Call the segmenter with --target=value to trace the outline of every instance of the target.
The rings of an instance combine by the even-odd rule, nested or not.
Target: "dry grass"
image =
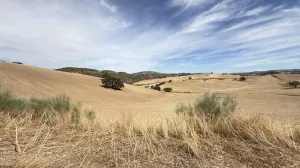
[[[66,121],[50,126],[45,124],[32,121],[30,116],[14,119],[6,115],[1,115],[0,122],[0,166],[23,167],[300,167],[300,129],[295,127],[281,125],[272,121],[265,119],[260,116],[254,117],[249,117],[234,115],[229,118],[212,121],[197,117],[181,115],[171,118],[164,118],[158,121],[144,120],[125,113],[119,120],[110,123],[97,121],[92,122],[83,116],[78,124],[71,123],[71,117]]]
[[[110,122],[102,120],[91,111],[79,105],[70,105],[71,109],[67,108],[67,111],[55,116],[55,123],[35,117],[32,110],[28,110],[18,117],[10,115],[8,109],[14,107],[15,103],[11,103],[9,107],[0,112],[0,167],[300,167],[300,128],[295,125],[284,125],[260,116],[242,116],[231,112],[234,108],[228,108],[229,97],[219,101],[213,96],[206,95],[208,99],[217,101],[209,101],[204,98],[196,101],[194,105],[186,106],[183,111],[176,115],[155,119],[150,117],[146,118],[137,117],[129,113],[124,113],[119,119]],[[210,109],[224,109],[232,109],[228,115],[215,115],[212,120],[200,114],[201,110]],[[7,102],[19,102],[17,97],[8,96]],[[231,97],[232,103],[235,107],[235,99]],[[219,107],[218,103],[224,105]]]

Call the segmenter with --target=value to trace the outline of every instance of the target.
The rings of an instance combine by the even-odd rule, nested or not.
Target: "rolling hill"
[[[66,72],[83,74],[98,77],[102,77],[104,73],[105,74],[108,74],[116,77],[120,79],[124,82],[130,84],[140,81],[144,80],[160,78],[164,78],[174,76],[179,76],[192,75],[189,73],[177,73],[172,74],[162,73],[151,71],[144,71],[130,74],[125,72],[116,72],[108,70],[104,70],[100,71],[94,69],[84,68],[69,67],[65,67],[65,68],[56,69],[57,71],[61,71]]]

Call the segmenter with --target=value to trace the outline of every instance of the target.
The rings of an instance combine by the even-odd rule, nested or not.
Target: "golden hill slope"
[[[107,114],[119,111],[121,112],[130,109],[128,106],[141,103],[146,103],[152,100],[162,98],[166,95],[161,92],[156,92],[151,90],[129,85],[125,85],[125,88],[121,91],[117,91],[110,89],[106,89],[100,86],[102,81],[98,78],[79,74],[74,74],[62,72],[46,69],[28,66],[9,63],[4,63],[0,62],[0,89],[9,90],[18,95],[26,97],[35,96],[47,97],[65,93],[73,100],[82,102],[86,105],[90,105],[94,108],[104,112]]]
[[[192,76],[193,80],[188,80],[188,77],[175,77],[142,81],[137,83],[141,87],[130,85],[126,85],[122,91],[117,91],[100,87],[102,81],[98,78],[79,74],[75,74],[28,66],[1,62],[0,65],[0,88],[11,91],[15,94],[26,97],[35,96],[49,97],[64,93],[70,96],[73,101],[79,101],[88,106],[96,110],[102,117],[115,118],[118,114],[129,113],[148,118],[162,117],[165,115],[172,115],[177,104],[184,102],[191,102],[201,95],[205,92],[228,93],[236,94],[239,105],[239,113],[260,113],[286,120],[300,119],[300,89],[287,89],[282,86],[282,81],[269,75],[265,76],[254,76],[248,77],[246,82],[232,81],[238,76],[213,74],[201,74]],[[147,85],[170,80],[174,81],[161,87],[172,87],[174,92],[170,93],[159,92],[150,89],[142,88]],[[202,78],[216,78],[211,80],[203,81]],[[224,78],[225,80],[216,79],[218,78]]]

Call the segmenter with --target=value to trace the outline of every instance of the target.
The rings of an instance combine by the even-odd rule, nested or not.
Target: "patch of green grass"
[[[11,94],[11,92],[7,91],[0,91],[0,112],[2,112],[10,115],[11,117],[15,118],[20,117],[23,115],[30,113],[32,114],[32,119],[40,119],[49,121],[54,119],[55,117],[60,116],[64,116],[70,111],[71,105],[69,97],[65,95],[60,95],[56,97],[50,98],[32,98],[28,100],[23,98],[19,98]]]

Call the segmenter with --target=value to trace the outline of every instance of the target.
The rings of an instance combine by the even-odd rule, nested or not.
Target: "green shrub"
[[[120,89],[125,87],[123,82],[120,79],[110,75],[106,74],[101,77],[103,78],[102,81],[103,87],[108,88],[110,88],[116,90],[122,90]]]
[[[63,94],[64,95],[60,95],[55,97],[51,99],[50,100],[53,105],[54,110],[60,112],[66,112],[70,110],[71,106],[69,97]]]
[[[230,113],[234,112],[237,105],[237,103],[235,97],[228,95],[226,96],[222,102],[221,102],[219,97],[214,93],[210,94],[209,93],[205,93],[204,96],[196,100],[195,104],[194,104],[196,112],[205,116],[205,117],[212,118],[228,116]]]
[[[195,115],[194,114],[194,107],[190,104],[185,105],[187,104],[181,104],[177,105],[177,106],[175,110],[176,114],[183,114],[191,116]]]
[[[1,91],[0,94],[0,112],[3,112],[8,113],[12,116],[14,117],[18,117],[23,111],[27,109],[27,104],[25,100],[25,99],[18,98],[12,95],[11,92],[7,91]]]
[[[167,87],[169,88],[164,88],[163,91],[168,92],[172,92],[172,88]]]
[[[187,79],[191,80],[194,78],[190,77]]]
[[[219,97],[214,93],[210,94],[205,92],[204,96],[201,97],[196,100],[194,104],[186,105],[181,105],[177,107],[176,112],[179,113],[184,113],[190,115],[194,113],[199,116],[202,116],[208,119],[215,119],[221,117],[225,117],[229,115],[233,112],[235,111],[237,104],[236,100],[234,96],[228,95],[222,100],[224,101],[220,101],[220,97]]]
[[[298,81],[292,81],[288,82],[288,85],[292,87],[297,88],[300,84],[300,82]]]
[[[12,117],[19,117],[23,114],[30,112],[32,113],[32,118],[35,119],[49,120],[54,118],[58,115],[62,115],[61,116],[70,111],[70,101],[68,96],[62,95],[52,98],[32,98],[28,100],[20,98],[13,96],[10,92],[6,91],[0,91],[0,112],[3,112],[8,114]]]

